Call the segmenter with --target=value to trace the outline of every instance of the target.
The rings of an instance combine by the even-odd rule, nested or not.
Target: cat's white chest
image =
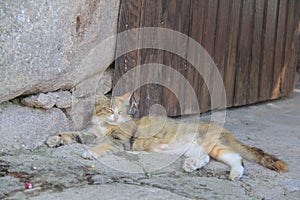
[[[98,124],[100,125],[97,125],[98,130],[102,133],[100,134],[105,134],[106,133],[108,129],[102,124]]]

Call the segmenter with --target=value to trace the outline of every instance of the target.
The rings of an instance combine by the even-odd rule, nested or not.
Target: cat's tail
[[[286,172],[287,170],[287,166],[283,161],[279,159],[275,156],[267,153],[262,150],[262,149],[254,147],[248,146],[235,139],[232,138],[230,145],[232,148],[244,158],[251,161],[255,162],[265,167],[280,173],[281,172]]]

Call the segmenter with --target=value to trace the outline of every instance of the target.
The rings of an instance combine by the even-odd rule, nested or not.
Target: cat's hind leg
[[[203,167],[204,166],[208,163],[210,159],[208,155],[200,157],[189,157],[184,160],[183,165],[182,167],[184,171],[188,172],[192,172]]]
[[[184,155],[188,157],[183,161],[183,166],[184,171],[189,172],[191,172],[201,168],[207,164],[209,162],[210,158],[206,151],[202,146],[197,144],[198,143],[193,142],[185,153]]]
[[[244,172],[244,168],[243,161],[242,157],[237,153],[230,147],[222,145],[215,145],[209,153],[209,155],[218,160],[226,164],[231,168],[230,172],[229,177],[230,180],[234,180],[238,179],[242,176]]]

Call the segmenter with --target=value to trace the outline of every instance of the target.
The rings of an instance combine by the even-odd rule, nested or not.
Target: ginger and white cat
[[[214,158],[228,165],[231,169],[229,179],[234,180],[242,176],[244,171],[243,158],[260,164],[263,166],[278,172],[283,172],[287,171],[287,167],[285,163],[274,156],[266,153],[262,150],[258,148],[245,145],[240,142],[227,130],[214,123],[178,123],[171,119],[157,116],[147,116],[140,119],[134,120],[127,113],[127,106],[129,103],[130,93],[119,97],[104,98],[97,104],[92,119],[92,125],[84,130],[76,132],[66,132],[57,134],[48,138],[46,144],[50,147],[56,147],[77,142],[86,144],[93,143],[98,144],[89,151],[96,157],[123,150],[136,151],[152,151],[173,154],[185,155],[187,157],[182,165],[185,171],[191,172],[202,167],[209,162],[210,157]]]

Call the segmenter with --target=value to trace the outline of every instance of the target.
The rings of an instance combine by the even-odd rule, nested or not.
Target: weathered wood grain
[[[185,49],[186,56],[180,57],[171,52],[154,49],[141,49],[127,53],[116,60],[115,67],[114,84],[131,69],[140,65],[152,63],[159,63],[170,67],[183,75],[190,84],[197,95],[201,113],[211,110],[211,99],[208,88],[202,77],[208,78],[209,89],[214,91],[218,90],[212,77],[214,72],[204,64],[200,67],[205,68],[204,73],[200,75],[191,64],[186,61],[187,57],[197,60],[203,59],[196,50],[188,46],[190,40],[194,39],[205,48],[208,53],[214,60],[223,78],[226,91],[227,107],[246,105],[290,95],[293,91],[297,57],[296,50],[296,30],[299,25],[299,1],[295,0],[282,1],[278,0],[183,0],[159,0],[155,1],[139,0],[124,0],[121,4],[118,29],[119,32],[141,27],[161,27],[178,31],[191,37],[185,41],[178,41],[170,36],[169,40]],[[178,77],[172,77],[163,70],[156,72],[157,76],[162,77],[163,82],[173,86],[173,91],[158,84],[150,84],[137,89],[134,94],[135,107],[133,114],[137,117],[147,114],[153,104],[160,104],[166,109],[168,116],[177,116],[183,114],[195,114],[193,107],[186,108],[180,106],[177,98],[174,94],[186,97],[186,103],[190,100],[184,85],[179,83]],[[141,41],[141,32],[125,41],[117,41],[117,48],[126,48],[132,42]],[[138,77],[148,81],[147,74],[136,73],[128,84],[139,85],[138,81],[131,81]],[[153,31],[153,41],[159,33]],[[124,91],[133,86],[124,85]],[[137,43],[137,48],[141,45]]]

